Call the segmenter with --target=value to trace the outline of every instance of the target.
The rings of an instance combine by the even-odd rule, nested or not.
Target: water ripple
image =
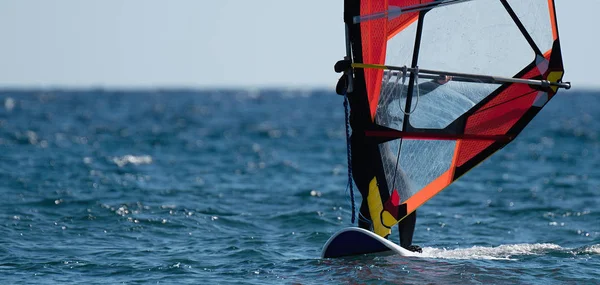
[[[345,138],[342,99],[328,92],[299,90],[116,91],[104,90],[78,91],[4,91],[0,91],[0,190],[4,197],[0,202],[0,276],[1,283],[114,283],[317,284],[360,283],[498,284],[593,283],[600,279],[600,227],[600,186],[600,114],[596,110],[600,96],[583,92],[555,98],[516,140],[420,208],[414,241],[424,248],[425,258],[409,259],[393,256],[364,256],[331,260],[319,258],[322,246],[333,233],[350,224],[350,203],[346,189]],[[398,234],[394,228],[390,239],[397,242]]]

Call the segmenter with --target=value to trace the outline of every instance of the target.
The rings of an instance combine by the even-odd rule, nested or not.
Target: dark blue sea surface
[[[321,247],[334,232],[351,225],[351,205],[346,187],[347,175],[343,98],[328,91],[295,90],[127,91],[4,91],[0,95],[0,284],[79,283],[83,284],[148,283],[179,284],[390,284],[600,284],[600,92],[580,90],[561,91],[515,141],[420,208],[414,242],[424,247],[424,259],[372,255],[338,259],[320,259]]]

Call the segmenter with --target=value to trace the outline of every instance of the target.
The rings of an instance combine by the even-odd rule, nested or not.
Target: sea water
[[[561,91],[511,145],[500,151],[419,209],[414,242],[423,247],[423,258],[370,255],[339,259],[320,259],[321,247],[334,232],[352,225],[350,194],[346,191],[347,173],[343,99],[328,90],[176,90],[120,91],[92,90],[0,91],[0,283],[161,284],[386,284],[390,283],[415,284],[600,284],[600,92],[592,90]]]

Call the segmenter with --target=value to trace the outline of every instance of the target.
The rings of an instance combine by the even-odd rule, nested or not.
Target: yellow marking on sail
[[[378,236],[385,237],[391,234],[391,227],[399,222],[387,211],[383,207],[383,202],[381,198],[377,181],[375,176],[371,181],[369,185],[369,192],[367,196],[367,200],[370,214],[373,225],[373,230]]]
[[[562,77],[564,73],[563,71],[553,71],[549,73],[546,79],[547,80],[550,82],[558,82]],[[558,86],[551,86],[552,90],[555,92],[557,92],[558,88]]]
[[[394,226],[394,225],[398,223],[398,220],[395,219],[392,214],[387,211],[388,210],[383,210],[383,212],[381,214],[382,219],[382,223],[385,227],[390,228]]]

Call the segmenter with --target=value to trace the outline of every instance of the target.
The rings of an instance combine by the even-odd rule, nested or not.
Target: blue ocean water
[[[404,258],[396,256],[364,256],[340,259],[320,259],[321,247],[334,232],[351,225],[349,193],[345,192],[347,173],[342,98],[329,91],[316,90],[104,91],[0,91],[0,266],[0,284],[104,283],[229,284],[390,284],[600,284],[600,102],[600,91],[561,91],[515,141],[420,208],[414,242],[424,247],[424,258]]]

